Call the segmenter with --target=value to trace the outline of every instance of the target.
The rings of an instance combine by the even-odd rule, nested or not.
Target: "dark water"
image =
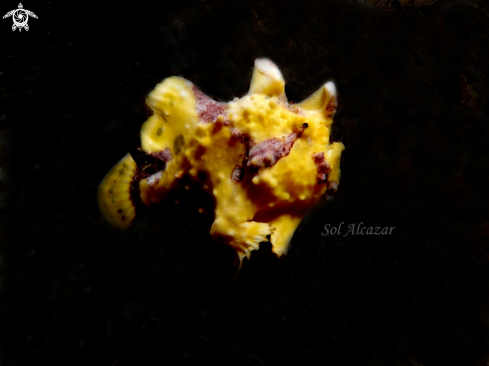
[[[0,187],[5,194],[0,213],[2,228],[1,359],[5,365],[131,365],[225,364],[368,365],[480,365],[488,349],[488,265],[486,256],[489,233],[488,14],[482,3],[430,2],[379,2],[377,9],[348,1],[306,1],[304,5],[289,1],[231,2],[220,0],[151,4],[135,3],[108,8],[86,2],[79,6],[53,2],[23,4],[39,17],[29,20],[30,31],[11,32],[12,18],[1,20],[0,128],[2,168],[7,170]],[[333,79],[340,94],[332,135],[345,144],[340,187],[330,202],[305,219],[295,234],[289,256],[277,260],[265,243],[237,273],[233,250],[211,240],[208,231],[213,219],[211,201],[195,191],[172,195],[159,209],[148,213],[134,229],[122,233],[106,224],[98,212],[95,189],[109,168],[139,143],[139,127],[149,115],[143,100],[156,84],[169,75],[182,75],[215,99],[227,101],[247,92],[255,57],[270,57],[283,71],[288,99],[299,102],[325,82]],[[349,224],[395,228],[390,236],[345,235]],[[327,223],[336,228],[343,222],[342,235],[321,236]],[[4,13],[17,5],[2,4]]]

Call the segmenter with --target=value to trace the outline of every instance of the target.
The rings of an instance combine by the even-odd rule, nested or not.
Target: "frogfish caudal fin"
[[[131,186],[137,167],[135,162],[129,153],[108,172],[98,187],[97,198],[100,211],[105,220],[110,224],[120,229],[128,229],[134,221],[136,216],[136,211],[134,203],[131,198]]]

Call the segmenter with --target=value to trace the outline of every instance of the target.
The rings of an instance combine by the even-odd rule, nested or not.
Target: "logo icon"
[[[15,31],[18,27],[19,33],[23,27],[27,32],[29,29],[29,27],[27,23],[28,21],[29,16],[33,17],[37,19],[39,17],[32,12],[23,8],[23,4],[19,3],[18,8],[9,12],[3,16],[3,19],[12,16],[14,24],[13,23],[12,30]]]

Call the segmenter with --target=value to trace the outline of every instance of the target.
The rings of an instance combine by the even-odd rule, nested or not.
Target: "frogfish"
[[[98,204],[102,215],[108,223],[120,229],[126,229],[134,224],[139,206],[150,206],[162,203],[169,192],[178,186],[183,177],[200,186],[204,192],[212,196],[214,203],[214,220],[209,233],[213,239],[235,249],[241,267],[244,257],[250,258],[250,252],[259,249],[260,243],[270,240],[273,252],[279,257],[287,253],[293,234],[303,218],[320,203],[327,192],[336,191],[340,177],[340,158],[345,146],[340,142],[330,143],[330,129],[337,106],[337,96],[335,84],[329,81],[301,103],[289,103],[285,93],[285,81],[278,67],[270,59],[260,58],[255,60],[250,89],[246,95],[226,103],[216,101],[207,96],[188,80],[175,76],[163,79],[146,98],[146,103],[153,112],[140,129],[141,145],[139,150],[160,162],[160,170],[149,172],[128,153],[104,177],[98,188]]]

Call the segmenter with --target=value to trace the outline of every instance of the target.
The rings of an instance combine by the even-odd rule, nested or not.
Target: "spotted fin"
[[[136,172],[137,165],[129,153],[124,158],[119,161],[106,175],[98,187],[98,205],[101,213],[105,220],[112,225],[120,229],[126,229],[131,226],[136,216],[135,206],[131,198],[130,190],[132,181]]]
[[[141,149],[147,153],[157,153],[168,149],[174,157],[179,155],[184,141],[188,141],[188,137],[193,134],[193,129],[199,121],[199,117],[196,108],[196,99],[194,95],[193,84],[180,77],[171,77],[166,79],[155,88],[148,96],[146,100],[147,105],[152,109],[154,113],[141,127]]]
[[[140,134],[141,136],[141,146],[143,150],[148,153],[153,153],[161,151],[169,144],[167,135],[164,124],[163,119],[156,114],[154,114],[142,125]]]

